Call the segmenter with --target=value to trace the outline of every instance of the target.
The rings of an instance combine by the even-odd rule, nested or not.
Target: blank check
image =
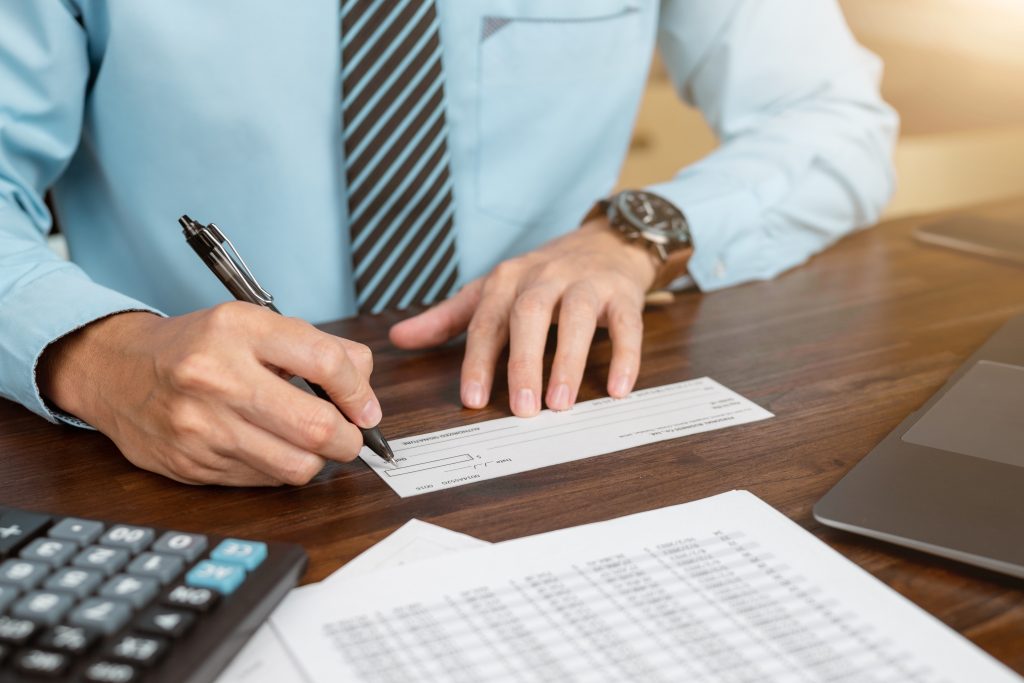
[[[609,453],[660,441],[771,418],[773,414],[708,377],[673,384],[637,391],[623,399],[604,398],[580,403],[567,411],[557,412],[546,410],[531,418],[509,417],[408,438],[389,441],[396,455],[396,465],[390,467],[364,447],[360,456],[402,498]]]

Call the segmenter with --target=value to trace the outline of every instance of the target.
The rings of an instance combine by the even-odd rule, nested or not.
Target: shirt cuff
[[[761,202],[748,190],[735,187],[735,182],[712,172],[689,173],[685,172],[671,181],[650,186],[646,189],[667,199],[680,209],[687,218],[694,250],[688,264],[688,274],[702,291],[710,291],[727,287],[762,276],[763,264],[758,263],[757,250],[740,249],[742,243],[757,238],[757,222],[762,211]],[[745,252],[742,258],[737,258],[737,252]]]
[[[47,273],[0,297],[0,320],[4,321],[0,335],[0,394],[21,404],[52,422],[63,422],[81,427],[89,427],[85,423],[50,406],[41,395],[37,379],[37,367],[44,350],[52,343],[88,324],[117,313],[139,311],[164,315],[150,306],[91,281],[78,267],[69,263],[47,264],[51,269]]]

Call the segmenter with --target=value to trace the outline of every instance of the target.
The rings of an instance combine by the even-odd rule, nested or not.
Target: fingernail
[[[610,390],[610,396],[617,398],[623,398],[629,394],[631,387],[631,382],[629,377],[625,375],[620,375],[611,381]]]
[[[382,411],[380,406],[376,399],[370,399],[363,408],[359,420],[359,425],[365,428],[369,428],[378,425],[382,418]]]
[[[519,390],[515,395],[513,402],[513,411],[516,415],[525,416],[533,415],[537,410],[536,405],[536,401],[534,393],[531,389],[525,388]]]
[[[481,383],[473,381],[469,383],[464,387],[462,397],[463,403],[466,407],[475,408],[480,408],[484,407],[486,400],[483,387]]]
[[[564,410],[570,408],[570,391],[568,385],[564,383],[560,383],[555,388],[551,395],[548,406],[555,410]]]

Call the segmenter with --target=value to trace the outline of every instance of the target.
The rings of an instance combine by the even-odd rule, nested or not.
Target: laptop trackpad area
[[[964,374],[958,382],[943,395],[941,399],[906,432],[902,438],[906,442],[1018,466],[1024,466],[1024,367],[988,361],[979,361]]]

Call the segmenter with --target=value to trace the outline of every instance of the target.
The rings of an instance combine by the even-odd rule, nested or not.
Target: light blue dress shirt
[[[4,0],[0,5],[0,393],[53,420],[36,388],[35,365],[48,343],[100,317],[132,308],[178,314],[228,299],[225,291],[185,244],[175,221],[182,212],[224,227],[283,311],[317,321],[349,316],[354,310],[339,113],[339,0],[174,0]],[[485,274],[497,263],[575,228],[592,203],[612,189],[627,149],[652,54],[659,47],[681,97],[701,110],[723,142],[716,152],[652,188],[685,210],[696,244],[689,274],[704,291],[767,277],[800,263],[847,232],[875,222],[894,185],[890,157],[898,119],[878,96],[879,61],[855,43],[834,0],[439,0],[457,235],[462,282]],[[59,260],[46,245],[51,218],[42,196],[49,187],[73,262]]]

